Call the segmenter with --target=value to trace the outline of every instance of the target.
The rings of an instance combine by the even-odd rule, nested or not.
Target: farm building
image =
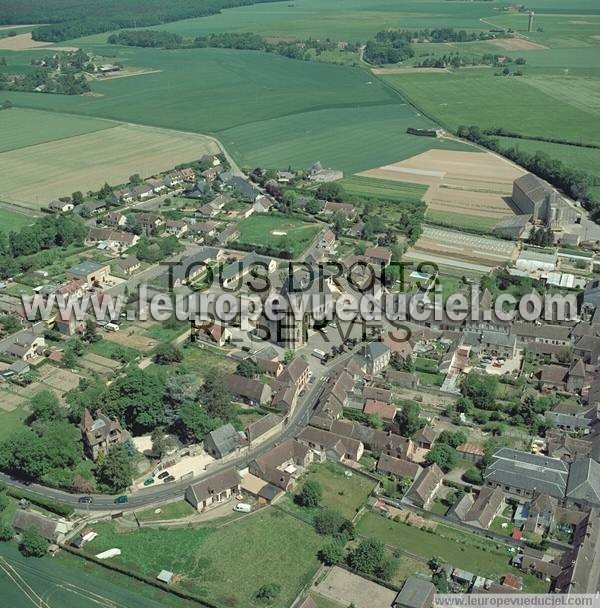
[[[68,278],[79,279],[84,279],[87,284],[92,285],[98,283],[105,283],[110,275],[110,265],[91,260],[87,260],[70,268],[67,272]]]
[[[576,223],[581,216],[580,212],[571,205],[553,188],[546,182],[533,174],[529,173],[515,180],[513,184],[512,199],[521,214],[531,214],[534,220],[541,220],[551,227],[559,227],[563,225]]]
[[[556,269],[558,257],[556,253],[545,253],[529,250],[523,250],[520,254],[516,262],[516,268],[525,272],[535,272],[540,271],[551,272]]]
[[[521,215],[510,216],[499,220],[493,228],[492,231],[497,237],[515,240],[526,238],[528,234],[529,222],[531,218],[531,214],[519,214]]]

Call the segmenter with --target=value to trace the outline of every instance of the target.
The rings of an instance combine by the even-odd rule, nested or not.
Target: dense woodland
[[[56,42],[92,34],[130,27],[145,27],[178,20],[211,15],[219,13],[221,9],[272,1],[274,0],[178,0],[175,4],[161,0],[104,0],[100,3],[96,0],[46,0],[40,3],[33,0],[0,0],[0,25],[10,25],[40,23],[49,24],[34,30],[32,35],[35,40]]]

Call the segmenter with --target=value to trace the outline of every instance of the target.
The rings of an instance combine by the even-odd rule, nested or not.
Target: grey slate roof
[[[567,497],[576,501],[582,501],[595,506],[600,506],[600,464],[591,458],[575,460],[571,465],[567,489]]]
[[[241,437],[230,422],[212,431],[208,434],[212,439],[215,445],[219,450],[221,454],[227,454],[235,450],[241,444]]]
[[[563,498],[567,489],[568,465],[559,459],[529,453],[508,448],[500,448],[493,456],[484,474],[485,482],[498,484],[529,491],[535,491],[547,494],[554,497]]]
[[[404,608],[426,608],[432,604],[433,597],[435,593],[435,588],[433,584],[428,581],[413,575],[407,578],[401,590],[397,595],[392,606],[400,606]]]

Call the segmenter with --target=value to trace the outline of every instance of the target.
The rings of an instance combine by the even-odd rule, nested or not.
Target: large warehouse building
[[[567,224],[575,224],[581,217],[581,213],[567,202],[559,193],[546,182],[533,174],[529,173],[515,180],[513,184],[512,199],[521,214],[530,214],[534,220],[541,220],[550,228],[560,228]]]

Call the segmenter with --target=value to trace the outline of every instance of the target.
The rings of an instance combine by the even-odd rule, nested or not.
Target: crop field
[[[292,60],[273,54],[212,48],[200,49],[161,50],[100,45],[88,48],[93,52],[115,55],[111,60],[140,68],[160,71],[129,78],[118,78],[92,83],[93,95],[78,96],[44,95],[29,93],[3,92],[3,96],[14,101],[15,105],[47,109],[194,132],[217,132],[239,125],[323,108],[370,107],[400,102],[395,94],[361,69],[348,67]]]
[[[560,161],[566,164],[571,164],[576,168],[596,177],[600,181],[600,149],[586,148],[581,147],[528,140],[503,137],[498,137],[499,140],[505,148],[515,147],[521,150],[534,154],[539,151],[543,152],[552,158]]]
[[[384,201],[399,202],[414,202],[421,201],[427,187],[420,184],[415,184],[407,182],[399,182],[356,175],[351,177],[343,179],[340,183],[347,194],[357,196],[371,198]]]
[[[555,0],[554,4],[561,14],[554,14],[548,2],[539,2],[543,6],[537,10],[534,2],[529,2],[527,6],[536,12],[534,19],[534,31],[527,32],[528,17],[526,13],[517,13],[493,16],[487,19],[494,24],[513,29],[522,36],[533,42],[556,48],[583,47],[594,45],[600,46],[598,36],[600,32],[600,14],[591,14],[593,10],[597,11],[598,5],[591,0],[587,0],[587,6],[580,7],[591,12],[587,14],[577,14],[577,4],[569,0]],[[573,14],[566,14],[568,9]],[[539,27],[543,31],[538,31]]]
[[[123,554],[114,560],[132,570],[154,577],[163,568],[173,571],[177,577],[175,584],[220,606],[243,606],[252,607],[264,605],[254,598],[261,585],[275,582],[281,585],[281,592],[269,605],[275,608],[288,608],[304,584],[308,583],[318,567],[317,552],[322,547],[322,540],[310,526],[278,510],[268,509],[230,523],[222,528],[148,529],[119,533],[112,524],[104,523],[93,526],[100,535],[89,546],[89,551],[95,553],[118,546]]]
[[[88,564],[81,559],[62,553],[55,558],[49,557],[34,560],[22,556],[14,544],[2,543],[0,550],[0,594],[4,605],[17,608],[29,606],[59,606],[63,608],[92,608],[100,606],[126,606],[130,608],[185,608],[193,605],[174,596],[148,586],[133,579],[103,570],[101,567]]]
[[[350,173],[399,160],[428,149],[435,143],[427,139],[406,134],[407,127],[428,127],[432,124],[372,75],[359,68],[291,60],[270,54],[219,49],[193,49],[169,51],[97,45],[88,49],[134,67],[155,72],[128,78],[120,78],[92,83],[93,94],[82,96],[45,95],[4,91],[3,95],[19,107],[35,108],[194,132],[215,134],[242,165],[280,168],[309,166],[317,160]],[[450,142],[437,144],[452,149],[466,149],[463,143]]]
[[[491,153],[436,150],[430,150],[401,162],[384,166],[359,174],[360,179],[374,178],[386,183],[393,183],[414,188],[416,183],[427,189],[423,199],[427,206],[427,218],[430,222],[458,228],[488,232],[500,219],[513,214],[510,204],[513,180],[524,173],[512,164]]]
[[[407,134],[406,129],[410,126],[420,128],[430,127],[432,123],[417,114],[411,106],[402,104],[390,104],[382,106],[320,110],[276,118],[268,121],[252,123],[218,133],[224,146],[245,166],[256,164],[260,166],[285,169],[289,166],[306,169],[319,159],[324,166],[342,169],[347,175],[403,159],[436,147],[452,150],[467,150],[473,148],[460,142],[436,140]]]
[[[461,125],[477,125],[484,129],[502,127],[512,131],[530,135],[559,137],[566,139],[582,139],[590,143],[600,143],[600,122],[596,113],[581,108],[582,100],[589,97],[589,92],[582,90],[571,91],[573,99],[569,101],[543,92],[527,77],[506,77],[494,76],[494,71],[486,69],[469,69],[442,75],[435,74],[416,74],[388,75],[383,78],[399,91],[408,95],[417,105],[452,129],[456,129]],[[561,86],[556,83],[556,91]]]
[[[56,197],[68,194],[76,190],[86,191],[100,188],[104,182],[115,184],[124,183],[133,172],[146,177],[170,168],[180,163],[200,158],[203,154],[218,152],[218,146],[211,140],[197,134],[176,132],[148,127],[129,125],[119,125],[112,128],[0,153],[0,200],[34,208],[40,208]]]
[[[451,3],[440,0],[383,0],[374,4],[358,0],[294,0],[294,2],[280,2],[227,9],[218,15],[178,21],[153,28],[177,33],[183,36],[192,37],[214,32],[253,32],[272,37],[289,39],[324,38],[328,37],[337,40],[364,41],[380,30],[390,28],[460,27],[479,29],[483,27],[478,18],[494,14],[488,6],[459,2]],[[103,34],[68,42],[100,42],[107,39]]]
[[[68,115],[62,115],[57,113],[51,114],[41,111],[18,108],[12,108],[0,112],[0,131],[2,135],[0,142],[0,153],[16,149],[98,131],[117,126],[114,122],[98,119]]]
[[[307,223],[300,220],[284,216],[256,214],[249,217],[238,224],[240,235],[238,242],[245,245],[253,245],[289,250],[294,257],[298,257],[312,242],[321,228],[321,225],[314,223]]]

